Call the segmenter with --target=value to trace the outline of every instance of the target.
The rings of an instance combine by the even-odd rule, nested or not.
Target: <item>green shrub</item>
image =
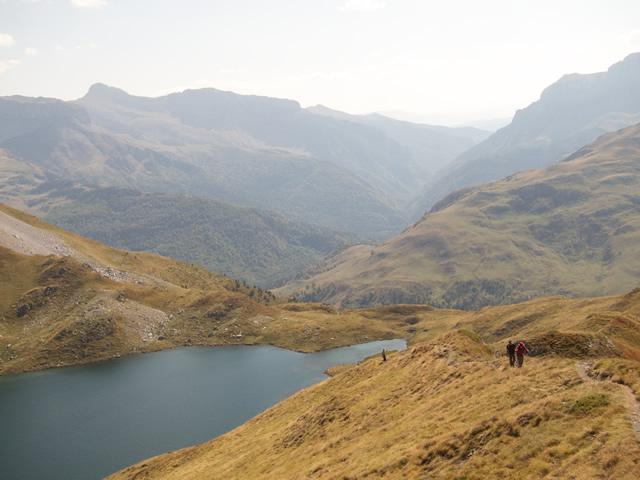
[[[588,414],[591,410],[609,405],[610,401],[608,396],[604,394],[591,394],[578,398],[570,408],[570,412],[577,415],[583,415]]]

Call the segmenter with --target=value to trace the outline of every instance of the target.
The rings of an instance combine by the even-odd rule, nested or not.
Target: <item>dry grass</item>
[[[640,459],[640,444],[632,428],[628,413],[627,398],[620,386],[609,382],[584,382],[572,362],[559,358],[529,359],[523,369],[508,369],[486,352],[486,348],[462,332],[454,332],[415,346],[409,351],[392,355],[386,363],[375,358],[345,371],[333,378],[299,393],[230,433],[204,445],[170,453],[128,468],[109,478],[234,479],[285,479],[438,478],[461,479],[512,478],[603,478],[636,479]]]
[[[400,305],[348,311],[322,304],[288,303],[281,299],[259,302],[229,279],[190,265],[158,257],[115,250],[70,235],[67,242],[103,265],[126,272],[131,280],[118,282],[71,258],[19,254],[0,247],[0,374],[97,361],[117,356],[181,345],[270,344],[301,351],[313,351],[386,338],[408,337],[412,346],[408,352],[390,353],[386,363],[374,358],[353,367],[334,368],[331,379],[295,395],[228,434],[202,446],[177,451],[126,469],[113,478],[275,478],[420,478],[567,478],[637,479],[640,451],[629,408],[640,394],[640,289],[618,296],[572,300],[556,297],[471,312],[435,309],[424,305]],[[524,339],[533,351],[522,369],[509,369],[502,354],[507,339]],[[590,378],[575,363],[588,361]],[[23,216],[24,220],[39,225],[35,219]]]

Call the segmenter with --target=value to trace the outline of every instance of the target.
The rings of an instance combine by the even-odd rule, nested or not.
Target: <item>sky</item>
[[[137,96],[156,97],[188,89],[213,88],[237,93],[293,99],[305,107],[320,105],[354,114],[403,112],[429,124],[455,125],[482,119],[506,118],[540,98],[541,91],[568,73],[601,73],[631,53],[640,52],[640,0],[267,0],[0,0],[0,96],[19,95],[73,100],[83,97],[93,83],[103,83]]]

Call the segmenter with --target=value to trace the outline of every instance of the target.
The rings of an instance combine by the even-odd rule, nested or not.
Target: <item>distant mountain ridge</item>
[[[53,99],[24,97],[20,96],[13,96],[0,99],[0,143],[12,138],[42,129],[53,124],[68,124],[76,122],[83,123],[89,122],[89,116],[85,110],[67,102]]]
[[[351,230],[382,233],[400,229],[406,223],[405,215],[383,194],[349,172],[332,163],[315,159],[305,152],[269,146],[240,132],[222,133],[186,127],[175,120],[168,121],[166,117],[152,115],[138,119],[127,133],[114,133],[93,123],[85,109],[55,100],[37,100],[39,107],[47,103],[60,107],[53,117],[48,116],[46,121],[30,122],[32,109],[28,100],[20,101],[5,98],[0,100],[0,111],[13,112],[8,121],[13,122],[21,113],[23,129],[0,143],[0,148],[12,159],[40,167],[48,179],[65,178],[88,184],[124,186],[145,191],[205,195],[236,204],[272,210],[290,218],[327,227],[348,225]],[[159,142],[153,135],[132,135],[139,124],[154,126],[155,136],[161,137],[166,143]],[[148,132],[146,125],[142,130]]]
[[[381,131],[411,151],[413,158],[424,159],[429,174],[427,178],[433,175],[462,153],[489,136],[490,132],[471,127],[460,127],[456,128],[412,123],[391,118],[380,114],[358,115],[352,115],[337,111],[320,105],[306,109],[312,113],[373,127]]]
[[[244,206],[272,210],[288,218],[333,229],[383,238],[404,228],[408,220],[404,206],[435,170],[484,136],[475,129],[426,129],[397,121],[394,134],[376,125],[319,115],[304,109],[295,101],[255,96],[245,96],[213,89],[190,90],[157,98],[136,97],[116,88],[96,83],[82,99],[72,102],[40,98],[10,97],[0,98],[1,149],[14,160],[39,166],[50,181],[62,178],[88,184],[123,186],[144,191],[201,195]],[[426,133],[430,136],[427,142],[416,138]]]
[[[413,206],[414,215],[418,217],[446,195],[460,188],[499,179],[519,171],[543,167],[560,160],[604,133],[617,130],[640,122],[640,53],[634,53],[609,68],[607,72],[588,74],[567,74],[543,91],[539,100],[516,113],[511,123],[477,145],[462,154],[444,169],[424,187],[422,195],[418,196]]]
[[[415,155],[385,131],[367,124],[333,116],[317,115],[312,109],[302,109],[296,101],[254,96],[245,96],[213,89],[189,90],[154,99],[132,98],[123,92],[112,92],[110,87],[94,84],[85,97],[76,102],[86,108],[98,123],[114,129],[116,120],[129,126],[145,113],[153,112],[169,116],[190,127],[218,132],[241,132],[269,146],[304,151],[321,161],[328,161],[353,173],[397,202],[407,201],[424,182],[433,164],[442,161],[434,155]],[[453,154],[446,153],[451,157],[478,142],[472,138],[483,138],[472,129],[461,130],[457,137],[462,146],[452,144]],[[447,133],[440,132],[440,137],[447,137]],[[461,143],[466,136],[466,144]]]

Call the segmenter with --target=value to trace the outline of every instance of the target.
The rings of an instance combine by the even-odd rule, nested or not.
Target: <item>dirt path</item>
[[[614,383],[609,380],[605,380],[622,388],[627,398],[627,406],[631,419],[633,429],[639,439],[640,439],[640,406],[631,388],[625,385]],[[576,364],[576,368],[581,378],[586,382],[598,381],[589,376],[589,372],[592,368],[592,364],[588,362],[585,362]]]

